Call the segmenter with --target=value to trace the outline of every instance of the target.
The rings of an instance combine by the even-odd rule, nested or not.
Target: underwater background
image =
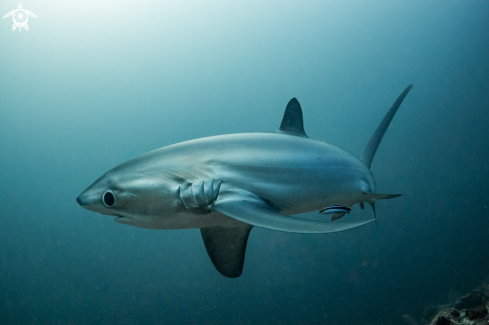
[[[21,4],[40,18],[29,18],[30,31],[12,31],[12,17],[2,19],[0,31],[0,324],[401,324],[404,313],[420,319],[425,305],[446,303],[450,296],[467,292],[489,277],[489,1],[151,1],[79,1],[27,0]],[[309,136],[343,148],[358,157],[397,96],[411,83],[415,85],[401,106],[376,154],[372,167],[379,193],[403,193],[402,197],[377,203],[378,227],[373,224],[345,232],[321,235],[282,233],[256,227],[251,232],[242,276],[231,280],[218,273],[208,258],[199,230],[150,230],[118,224],[110,217],[83,210],[74,200],[86,187],[111,168],[148,151],[182,141],[221,134],[278,130],[287,101],[296,96],[303,107],[305,130]],[[1,16],[18,7],[18,1],[5,0],[0,3]],[[355,208],[353,213],[370,213]]]

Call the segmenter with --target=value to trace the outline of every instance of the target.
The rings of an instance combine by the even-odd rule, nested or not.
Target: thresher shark
[[[184,142],[157,149],[113,168],[97,180],[76,199],[83,208],[106,215],[115,216],[117,222],[138,227],[157,229],[178,229],[199,228],[210,259],[220,273],[228,277],[238,277],[242,273],[248,236],[254,226],[280,231],[298,233],[325,233],[342,231],[362,226],[375,220],[375,201],[399,196],[399,194],[376,194],[376,183],[370,169],[376,151],[390,123],[401,103],[412,87],[410,84],[403,92],[390,109],[371,138],[360,159],[335,146],[308,138],[303,127],[302,108],[294,97],[287,105],[279,130],[271,133],[249,133],[214,136]],[[363,207],[367,202],[373,210],[373,218],[365,221],[333,222],[348,213],[353,206],[359,204]],[[312,211],[317,211],[331,216],[331,220],[305,219],[294,215]]]

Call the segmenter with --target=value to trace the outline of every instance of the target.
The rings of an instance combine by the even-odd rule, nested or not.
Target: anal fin
[[[201,234],[208,254],[216,269],[223,275],[227,277],[234,278],[239,277],[242,273],[248,237],[253,226],[242,222],[242,225],[237,227],[224,227],[218,226],[201,228]]]

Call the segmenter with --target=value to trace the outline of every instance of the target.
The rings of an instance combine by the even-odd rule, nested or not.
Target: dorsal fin
[[[276,132],[282,132],[294,135],[308,138],[304,130],[303,123],[303,118],[301,106],[296,98],[292,98],[287,105],[284,114],[279,130]]]
[[[406,96],[413,86],[412,84],[405,89],[395,102],[387,113],[375,132],[363,152],[361,159],[367,168],[371,168],[372,161],[378,147],[389,125],[402,102]]]

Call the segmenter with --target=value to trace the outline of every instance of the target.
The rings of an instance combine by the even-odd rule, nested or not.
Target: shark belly
[[[226,171],[220,193],[223,196],[237,188],[251,193],[268,204],[277,208],[285,215],[297,214],[321,209],[328,205],[339,204],[347,205],[356,201],[369,188],[368,181],[368,174],[358,169],[352,167],[333,164],[329,165],[317,162],[316,166],[310,166],[303,168],[299,166],[289,167],[271,168],[267,166],[239,167]]]

